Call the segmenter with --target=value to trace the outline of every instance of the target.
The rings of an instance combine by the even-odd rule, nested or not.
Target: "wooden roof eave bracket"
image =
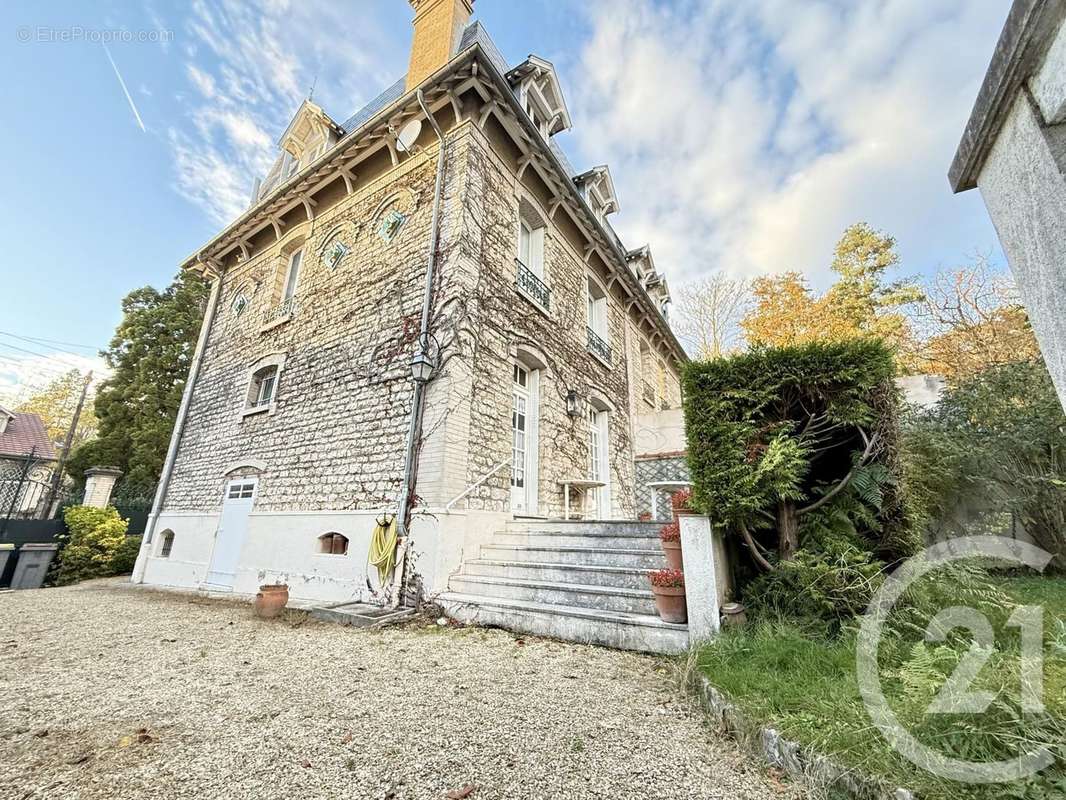
[[[314,220],[314,208],[319,204],[309,196],[305,194],[300,196],[299,199],[302,203],[306,212],[308,221]]]

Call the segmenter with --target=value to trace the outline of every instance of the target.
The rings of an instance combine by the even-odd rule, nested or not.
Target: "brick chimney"
[[[415,12],[413,37],[408,72],[406,78],[405,92],[412,90],[428,77],[446,64],[458,50],[462,33],[472,14],[474,0],[409,0]]]

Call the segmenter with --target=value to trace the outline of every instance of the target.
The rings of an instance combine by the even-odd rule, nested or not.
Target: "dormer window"
[[[618,203],[612,179],[607,166],[597,166],[575,177],[574,181],[586,202],[599,222],[604,223],[607,215],[618,211]]]
[[[571,123],[556,72],[551,62],[531,55],[528,60],[508,72],[506,77],[513,87],[526,113],[545,139],[557,133],[570,129]]]
[[[548,120],[545,115],[537,106],[532,97],[527,96],[525,104],[525,110],[531,120],[545,138],[549,136]]]

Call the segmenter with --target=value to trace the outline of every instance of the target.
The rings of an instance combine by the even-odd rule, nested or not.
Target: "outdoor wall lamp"
[[[431,378],[436,365],[432,357],[426,351],[421,350],[412,357],[410,364],[413,379],[417,383],[427,383]]]
[[[568,415],[575,418],[581,416],[581,402],[576,390],[572,389],[567,391],[566,400],[566,410]]]
[[[412,357],[410,364],[413,379],[416,383],[425,384],[432,378],[436,365],[436,355],[439,351],[439,345],[431,333],[425,332],[419,338],[419,349]]]

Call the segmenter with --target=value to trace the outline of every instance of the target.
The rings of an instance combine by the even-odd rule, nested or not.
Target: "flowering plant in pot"
[[[676,520],[662,526],[659,535],[661,546],[670,569],[679,571],[683,569],[680,527]]]
[[[671,497],[671,504],[675,515],[679,512],[685,512],[692,511],[691,504],[692,490],[686,488],[675,492]]]
[[[652,570],[648,575],[655,598],[657,610],[663,621],[670,623],[684,623],[687,619],[687,609],[685,591],[684,575],[682,571],[673,569]]]

